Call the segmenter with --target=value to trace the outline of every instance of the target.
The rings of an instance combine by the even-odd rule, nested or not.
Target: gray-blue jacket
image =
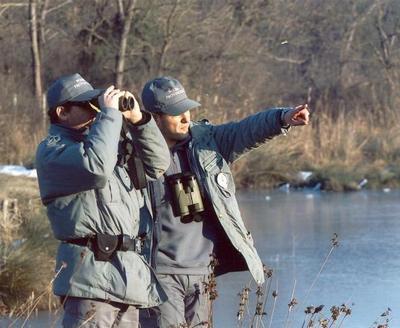
[[[222,246],[217,249],[217,256],[219,263],[216,269],[217,274],[248,269],[257,283],[264,283],[263,265],[255,248],[251,234],[246,228],[243,222],[235,195],[235,185],[229,165],[245,153],[255,148],[275,136],[286,133],[287,129],[283,128],[281,119],[288,108],[278,108],[259,112],[240,121],[219,125],[212,125],[205,121],[192,123],[190,130],[192,138],[189,144],[189,159],[206,196],[210,200],[215,213],[227,237]],[[224,235],[217,238],[225,238]]]
[[[36,162],[41,198],[47,209],[47,213],[55,238],[63,241],[90,236],[100,233],[111,235],[125,234],[135,239],[140,232],[152,236],[151,206],[145,191],[136,190],[130,180],[125,166],[118,161],[120,133],[122,124],[122,114],[117,110],[105,108],[96,118],[88,133],[84,133],[53,124],[46,139],[37,148]],[[130,304],[140,307],[153,307],[165,299],[165,295],[148,263],[150,247],[146,247],[145,253],[139,254],[133,251],[116,251],[110,261],[96,261],[93,252],[87,247],[61,241],[58,249],[56,271],[63,267],[54,282],[54,294],[108,300]],[[158,178],[169,167],[169,152],[166,144],[153,119],[151,118],[141,125],[129,125],[130,136],[138,155],[142,159],[147,176],[152,179]]]

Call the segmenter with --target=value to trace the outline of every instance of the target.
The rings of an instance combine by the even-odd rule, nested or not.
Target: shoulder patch
[[[49,135],[46,139],[46,144],[48,147],[52,147],[56,146],[56,145],[61,139],[59,135]]]
[[[61,148],[62,148],[66,145],[59,143],[61,139],[62,138],[58,135],[50,135],[45,139],[46,141],[46,146],[49,147],[53,148],[53,147],[58,149]]]

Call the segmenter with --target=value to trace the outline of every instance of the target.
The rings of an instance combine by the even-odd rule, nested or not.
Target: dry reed
[[[400,171],[399,167],[400,159],[400,144],[399,125],[396,120],[392,125],[378,125],[369,117],[360,115],[352,117],[341,115],[333,119],[321,113],[316,121],[315,116],[309,126],[292,128],[286,137],[278,137],[256,150],[248,154],[233,166],[238,185],[244,187],[269,188],[288,182],[295,186],[302,186],[303,181],[299,180],[298,171],[312,171],[313,175],[310,184],[322,182],[322,189],[338,191],[360,189],[360,181],[367,178],[369,187],[394,187],[400,185]]]

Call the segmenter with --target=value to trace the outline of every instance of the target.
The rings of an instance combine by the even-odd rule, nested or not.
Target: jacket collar
[[[193,122],[193,120],[190,124],[190,134],[192,138],[192,143],[199,143],[203,144],[205,143],[209,143],[210,137],[212,136],[211,125],[205,122]]]
[[[192,138],[190,134],[189,135],[189,136],[185,138],[185,139],[178,142],[173,146],[170,150],[172,153],[177,151],[183,148],[187,147],[187,146],[191,141]]]

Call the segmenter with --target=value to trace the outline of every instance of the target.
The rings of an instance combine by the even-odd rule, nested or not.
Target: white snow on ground
[[[23,166],[13,165],[0,165],[0,174],[5,174],[15,176],[25,176],[33,178],[37,178],[37,173],[35,169],[28,169]]]

